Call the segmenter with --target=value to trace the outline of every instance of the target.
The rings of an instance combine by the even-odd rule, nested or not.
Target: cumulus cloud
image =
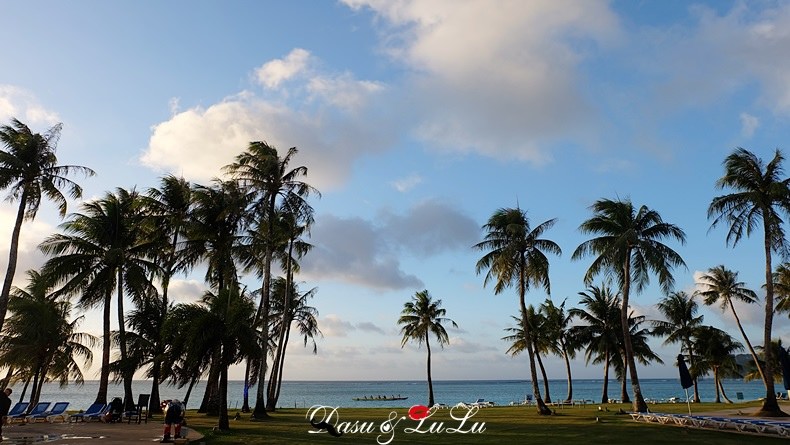
[[[375,223],[361,218],[342,218],[331,215],[321,215],[312,229],[311,242],[315,245],[310,255],[303,260],[301,272],[309,279],[333,279],[379,289],[416,289],[424,287],[423,280],[403,270],[398,256],[404,253],[422,257],[459,249],[467,249],[475,240],[478,233],[478,226],[471,218],[454,208],[438,201],[429,200],[418,204],[402,215],[383,210],[377,217]]]
[[[308,182],[324,192],[344,184],[357,158],[362,155],[386,150],[397,140],[399,131],[396,125],[388,123],[386,107],[375,107],[375,102],[387,89],[379,82],[359,80],[349,73],[302,72],[309,53],[299,49],[274,65],[263,65],[265,85],[277,88],[266,95],[253,91],[242,91],[228,96],[220,102],[206,106],[196,106],[176,112],[171,118],[154,126],[149,142],[140,159],[143,164],[161,172],[172,172],[197,182],[204,182],[221,175],[221,167],[228,164],[253,141],[266,141],[283,152],[294,145],[300,150],[293,166],[304,165],[309,168]],[[304,78],[285,85],[283,81],[293,77],[302,73]]]
[[[407,89],[409,110],[415,114],[415,135],[434,145],[448,150],[480,153],[488,156],[524,160],[537,164],[546,163],[552,156],[545,146],[585,130],[594,120],[593,111],[580,88],[579,64],[586,58],[582,46],[588,50],[616,39],[620,29],[617,18],[604,2],[570,2],[548,0],[524,2],[518,0],[499,2],[495,8],[485,0],[419,2],[415,1],[383,2],[372,0],[344,0],[353,9],[368,8],[391,27],[385,31],[384,41],[391,58],[411,70]]]
[[[208,289],[204,281],[174,279],[169,283],[168,294],[168,299],[176,303],[192,303],[198,301]]]
[[[364,322],[362,323],[358,323],[356,326],[358,329],[364,332],[382,334],[380,335],[385,335],[386,333],[384,330],[372,323],[368,322]]]
[[[0,84],[0,121],[4,124],[8,122],[11,118],[16,118],[32,128],[39,126],[51,126],[61,121],[58,114],[39,103],[37,98],[30,92],[22,88],[11,85],[4,84]]]
[[[266,87],[271,88],[276,88],[283,82],[295,76],[304,71],[307,67],[311,57],[310,52],[300,48],[296,48],[289,53],[285,58],[272,60],[265,63],[255,71],[257,81]]]
[[[356,330],[356,327],[351,323],[341,319],[337,314],[330,314],[319,318],[319,325],[325,337],[346,337],[349,332]]]

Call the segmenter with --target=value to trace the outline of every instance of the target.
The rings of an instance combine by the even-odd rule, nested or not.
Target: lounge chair
[[[88,407],[88,409],[83,412],[71,415],[69,419],[71,423],[72,422],[83,422],[91,419],[91,417],[95,415],[100,415],[104,411],[107,404],[101,403],[94,403]]]
[[[65,412],[70,402],[58,402],[53,405],[51,409],[42,413],[37,414],[30,413],[26,418],[26,422],[30,422],[34,423],[41,420],[52,422],[54,419],[59,418],[64,422],[68,416]]]
[[[7,415],[9,418],[17,416],[24,413],[29,405],[29,402],[19,402],[14,405],[14,406],[9,412]]]
[[[23,412],[14,416],[8,416],[9,424],[17,421],[24,422],[28,416],[39,415],[47,411],[52,402],[40,402],[28,413]]]
[[[140,394],[138,400],[137,404],[134,410],[125,412],[123,416],[127,418],[127,423],[131,423],[132,418],[135,418],[137,424],[140,424],[143,418],[146,424],[149,416],[148,403],[150,398],[150,394]]]

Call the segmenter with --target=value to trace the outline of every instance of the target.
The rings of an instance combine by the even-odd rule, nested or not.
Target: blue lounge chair
[[[14,406],[9,412],[7,415],[10,419],[10,417],[14,417],[24,413],[29,405],[29,402],[19,402],[14,405]]]
[[[69,421],[73,422],[90,420],[91,417],[95,415],[100,415],[104,411],[107,404],[99,403],[93,403],[88,409],[81,413],[74,414],[70,416]]]
[[[17,421],[24,422],[28,416],[39,415],[47,411],[51,403],[52,402],[40,402],[28,413],[23,412],[19,414],[12,417],[8,416],[9,424]]]
[[[39,420],[52,421],[51,419],[54,419],[60,417],[64,422],[66,416],[65,412],[70,402],[56,402],[52,407],[52,408],[41,413],[35,413],[31,412],[26,418],[26,422],[31,422],[35,423]]]

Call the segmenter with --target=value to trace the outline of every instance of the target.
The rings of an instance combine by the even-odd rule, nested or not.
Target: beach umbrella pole
[[[687,399],[687,403],[689,414],[690,416],[691,414],[690,401],[688,392],[688,388],[684,388],[684,390],[686,394]]]

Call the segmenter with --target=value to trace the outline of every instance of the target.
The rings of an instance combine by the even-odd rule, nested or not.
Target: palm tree
[[[65,283],[57,293],[67,295],[80,294],[79,305],[84,308],[103,306],[103,336],[102,363],[99,388],[96,399],[96,403],[106,403],[109,376],[110,352],[110,312],[113,289],[117,294],[116,299],[119,343],[123,372],[124,399],[133,404],[131,381],[135,370],[127,355],[124,306],[124,291],[137,302],[155,292],[150,279],[158,266],[148,259],[157,244],[144,237],[144,218],[138,193],[119,188],[113,193],[107,193],[103,198],[82,204],[83,213],[73,214],[70,219],[61,225],[65,233],[52,235],[42,242],[40,249],[51,257],[41,270],[55,281]]]
[[[628,317],[629,334],[628,336],[631,340],[635,361],[647,367],[652,362],[663,363],[662,359],[651,349],[649,342],[649,337],[654,336],[653,330],[641,327],[646,321],[646,316],[636,316],[632,310]],[[625,344],[622,329],[619,329],[618,334],[619,354],[614,362],[615,370],[617,376],[621,383],[621,400],[625,403],[629,403],[630,399],[627,392],[626,377],[628,373],[629,365],[626,359]]]
[[[242,247],[243,233],[247,223],[247,206],[249,198],[235,181],[227,181],[215,180],[211,186],[196,185],[193,191],[194,205],[186,230],[186,240],[184,244],[184,256],[188,264],[193,264],[198,261],[204,261],[206,265],[205,279],[220,295],[239,286],[237,261]],[[217,367],[220,362],[220,357],[213,357],[204,395],[199,411],[213,413],[221,409],[219,397],[221,370]],[[215,348],[214,353],[219,354],[219,350]]]
[[[158,235],[161,242],[157,255],[160,265],[162,291],[161,298],[161,307],[158,312],[157,326],[161,327],[166,316],[169,305],[168,293],[170,281],[175,274],[188,269],[180,244],[193,205],[191,184],[184,179],[169,175],[160,179],[160,187],[149,189],[144,203],[150,215],[151,229],[153,234]],[[149,411],[153,413],[161,413],[159,390],[159,384],[161,380],[161,364],[157,357],[161,357],[163,347],[161,339],[161,333],[157,333],[153,339],[153,360],[150,376],[152,383]],[[147,309],[153,311],[154,307]]]
[[[557,307],[549,297],[540,307],[540,311],[543,315],[546,321],[547,334],[546,337],[549,341],[549,351],[553,354],[562,357],[565,363],[566,369],[568,391],[566,401],[571,403],[573,394],[572,378],[570,360],[575,358],[576,349],[580,349],[578,342],[570,328],[571,323],[573,316],[570,312],[565,310],[565,300]]]
[[[7,150],[0,150],[0,189],[10,189],[8,200],[20,202],[12,232],[7,269],[0,296],[0,331],[3,325],[8,306],[10,292],[17,265],[19,241],[22,223],[25,219],[34,220],[41,203],[42,195],[56,203],[60,216],[65,216],[67,208],[67,200],[60,189],[66,189],[68,196],[74,199],[81,198],[82,190],[78,184],[66,177],[73,173],[81,173],[88,177],[94,175],[94,171],[86,167],[69,165],[57,165],[58,161],[55,153],[59,139],[62,125],[58,123],[43,134],[33,133],[28,126],[16,119],[12,119],[11,124],[0,127],[0,140]]]
[[[271,324],[272,332],[284,332],[283,340],[279,341],[269,381],[269,397],[267,401],[275,407],[279,396],[283,378],[283,372],[285,357],[292,327],[294,324],[303,339],[305,348],[311,340],[313,354],[317,354],[317,344],[314,337],[321,334],[317,322],[318,313],[317,309],[307,304],[308,299],[314,297],[317,292],[317,287],[303,293],[299,291],[298,286],[294,283],[289,283],[286,279],[279,277],[273,281],[274,288],[271,293],[273,297],[272,304]],[[286,297],[291,301],[283,301]],[[287,285],[291,290],[285,289]]]
[[[295,147],[290,148],[285,156],[280,158],[277,149],[262,141],[250,142],[247,150],[237,156],[234,162],[223,169],[241,184],[255,200],[255,212],[260,215],[260,220],[267,242],[263,243],[263,261],[261,265],[263,279],[261,297],[258,311],[263,338],[261,340],[261,361],[257,380],[256,403],[252,417],[258,419],[266,417],[266,409],[264,397],[264,386],[267,368],[266,362],[268,343],[268,317],[271,281],[271,268],[274,251],[273,241],[277,207],[285,201],[295,207],[307,208],[306,198],[312,193],[321,196],[317,190],[299,179],[307,175],[308,169],[304,165],[289,170],[289,164],[298,151]]]
[[[708,209],[708,219],[713,218],[711,229],[722,223],[729,225],[726,242],[735,246],[745,236],[750,236],[753,230],[761,225],[763,230],[763,243],[765,259],[765,305],[764,344],[769,344],[771,340],[774,310],[774,298],[772,258],[773,253],[787,254],[787,242],[784,233],[782,215],[790,214],[790,178],[783,178],[783,154],[777,149],[773,158],[767,165],[754,154],[742,148],[738,148],[724,160],[725,174],[716,183],[716,189],[732,189],[733,193],[714,197]],[[763,380],[766,390],[766,394],[760,414],[765,415],[777,415],[782,414],[777,402],[773,380],[767,376],[773,375],[771,353],[768,349],[765,363],[766,369],[762,370]]]
[[[44,381],[55,380],[62,386],[66,386],[73,379],[80,386],[85,380],[76,358],[81,357],[86,365],[90,366],[92,358],[91,348],[95,342],[94,336],[75,331],[83,317],[77,317],[71,320],[71,305],[69,301],[57,299],[47,278],[36,271],[28,270],[29,284],[25,290],[13,288],[9,309],[11,315],[4,327],[4,336],[1,345],[0,361],[22,370],[27,377],[33,379],[33,385],[30,397],[31,405],[38,402]]]
[[[540,237],[556,223],[556,219],[552,219],[532,228],[525,212],[519,208],[503,208],[495,211],[483,228],[486,232],[485,240],[473,246],[478,250],[486,251],[485,255],[476,263],[476,270],[478,274],[486,270],[484,285],[495,279],[494,291],[497,295],[513,285],[517,287],[522,328],[527,339],[531,335],[527,320],[526,293],[531,285],[543,287],[550,296],[549,263],[546,253],[561,254],[561,249],[557,243]],[[537,382],[537,373],[532,345],[528,340],[527,348],[532,386],[538,412],[545,415],[551,414],[551,410],[543,402]]]
[[[425,342],[427,353],[428,406],[435,405],[432,381],[431,366],[430,334],[433,334],[441,347],[449,343],[449,337],[442,323],[450,322],[454,328],[459,326],[454,321],[445,317],[446,311],[441,305],[441,300],[433,301],[428,291],[424,290],[415,293],[411,301],[405,303],[397,324],[401,325],[402,347],[410,340],[416,341],[420,347]]]
[[[569,314],[579,319],[585,325],[578,325],[571,328],[573,335],[577,338],[581,345],[586,345],[585,358],[587,363],[604,364],[604,372],[601,403],[608,403],[608,392],[609,368],[619,348],[619,339],[622,331],[620,317],[619,299],[606,284],[599,286],[591,286],[584,292],[578,292],[581,297],[579,304],[587,309],[571,308]]]
[[[714,385],[716,389],[716,396],[715,403],[720,403],[720,393],[728,403],[732,403],[727,397],[723,387],[722,378],[738,375],[738,366],[734,354],[743,349],[743,345],[736,341],[726,332],[711,326],[699,326],[696,330],[694,339],[695,349],[699,355],[701,368],[713,370],[714,379]]]
[[[656,304],[659,311],[666,319],[653,321],[654,334],[666,337],[664,345],[676,343],[681,343],[681,350],[687,354],[690,364],[690,369],[694,386],[694,403],[700,403],[697,378],[699,374],[697,370],[697,357],[695,353],[693,339],[696,330],[701,326],[704,317],[697,314],[699,307],[693,297],[682,291],[671,293]]]
[[[781,263],[776,269],[773,275],[774,287],[774,292],[776,300],[775,310],[778,312],[790,312],[790,263]]]
[[[669,293],[674,283],[672,267],[686,266],[681,256],[661,241],[665,239],[674,239],[685,244],[685,234],[679,227],[663,221],[659,213],[643,205],[636,210],[630,200],[617,200],[601,199],[590,206],[594,216],[580,224],[579,230],[585,234],[596,234],[601,236],[586,241],[579,245],[573,254],[572,259],[577,260],[589,255],[597,255],[585,274],[585,282],[590,284],[595,276],[601,273],[615,277],[620,287],[621,303],[621,324],[624,334],[625,357],[630,374],[634,394],[633,411],[645,412],[647,407],[642,394],[635,362],[632,342],[628,332],[629,298],[633,284],[636,292],[641,292],[648,283],[650,271],[656,274],[660,285],[665,293]]]
[[[743,328],[739,317],[734,307],[733,300],[749,304],[755,303],[758,298],[755,292],[745,287],[744,283],[738,280],[738,273],[719,265],[710,269],[699,278],[698,285],[702,288],[697,291],[699,295],[703,297],[706,305],[720,304],[722,312],[730,308],[740,332],[754,361],[760,376],[765,381],[765,370],[758,359],[758,355],[751,343]]]
[[[516,322],[516,326],[505,328],[505,331],[512,332],[512,334],[501,338],[511,344],[506,353],[515,356],[527,350],[528,342],[532,349],[536,362],[541,373],[544,389],[544,402],[548,404],[552,403],[549,382],[545,368],[541,356],[542,354],[547,355],[553,351],[554,339],[550,338],[551,332],[546,317],[541,313],[532,305],[528,305],[526,318],[531,335],[527,337],[522,327],[522,317],[511,316]]]

